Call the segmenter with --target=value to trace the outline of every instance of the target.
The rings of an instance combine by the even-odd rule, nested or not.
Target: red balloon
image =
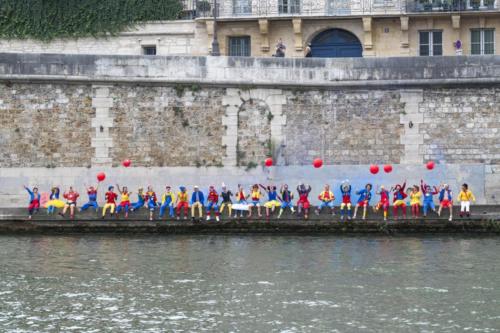
[[[265,159],[265,164],[268,168],[269,167],[273,165],[273,161],[272,158],[269,158]]]
[[[427,162],[426,166],[428,170],[430,170],[434,169],[435,165],[436,164],[432,161],[428,161],[430,162]]]
[[[316,158],[315,160],[314,158],[313,165],[315,168],[319,168],[322,167],[323,163],[322,159],[318,158]]]
[[[99,172],[97,175],[97,179],[100,183],[101,182],[106,178],[106,176],[104,172]]]
[[[131,165],[131,161],[128,159],[127,159],[123,161],[122,164],[124,167],[129,167]]]
[[[371,165],[370,168],[370,172],[373,174],[377,174],[379,172],[379,168],[378,165]]]
[[[383,168],[386,173],[389,173],[393,170],[392,165],[387,164],[386,166],[385,164]]]

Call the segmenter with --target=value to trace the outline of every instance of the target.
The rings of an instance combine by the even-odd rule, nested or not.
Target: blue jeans
[[[209,202],[206,207],[207,214],[213,207],[214,212],[218,212],[219,207],[217,203],[215,202]]]
[[[119,213],[122,209],[126,212],[124,213],[128,213],[130,207],[130,203],[128,203],[123,205],[119,204],[116,208],[116,213]]]
[[[435,205],[433,201],[425,201],[424,199],[423,206],[423,214],[426,215],[429,208],[433,210],[435,210]]]
[[[135,203],[132,203],[132,207],[131,207],[134,211],[139,209],[140,208],[144,206],[145,202],[144,201],[140,202],[142,201],[139,201]]]
[[[170,217],[174,217],[174,207],[172,202],[168,201],[166,201],[162,206],[161,204],[159,216],[160,218],[163,217],[164,214],[166,209],[168,208],[169,210],[169,215]]]
[[[90,201],[86,203],[81,207],[81,211],[84,211],[91,207],[92,207],[97,211],[99,207],[96,201]]]
[[[318,207],[318,210],[322,210],[324,207],[328,207],[332,209],[334,208],[334,202],[332,201],[328,201],[330,202],[323,201],[323,203],[322,201]]]

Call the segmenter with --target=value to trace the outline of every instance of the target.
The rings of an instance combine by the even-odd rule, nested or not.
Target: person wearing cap
[[[184,219],[187,219],[189,207],[188,196],[188,194],[185,186],[180,186],[179,190],[181,190],[177,193],[176,210],[177,220],[181,219],[180,218],[181,211],[183,208],[184,212]]]
[[[149,220],[151,221],[153,220],[154,212],[156,208],[157,204],[157,197],[151,185],[149,185],[146,193],[145,198],[149,212]]]
[[[453,195],[451,190],[448,184],[445,184],[441,186],[441,189],[438,197],[440,203],[438,211],[438,216],[441,216],[442,210],[444,208],[448,208],[449,210],[449,221],[452,221],[453,216]]]
[[[108,190],[105,194],[105,199],[106,203],[103,207],[102,214],[102,218],[104,219],[107,210],[110,209],[110,214],[113,215],[116,207],[116,203],[115,200],[116,200],[118,196],[117,195],[114,191],[114,187],[109,185]]]
[[[219,196],[216,190],[214,185],[211,185],[208,192],[207,199],[206,213],[207,217],[207,221],[209,221],[211,216],[210,217],[212,208],[213,209],[216,217],[216,221],[219,221],[219,205],[218,207]]]
[[[173,191],[171,191],[171,186],[167,185],[166,188],[166,192],[162,195],[161,202],[159,217],[162,218],[167,208],[169,209],[169,215],[172,219],[174,216],[174,207],[175,197]]]
[[[199,191],[199,187],[198,186],[194,186],[194,190],[191,196],[191,202],[190,200],[191,209],[191,213],[192,219],[195,219],[195,213],[196,207],[198,210],[198,217],[201,218],[203,217],[203,207],[205,199],[203,193],[204,192]]]

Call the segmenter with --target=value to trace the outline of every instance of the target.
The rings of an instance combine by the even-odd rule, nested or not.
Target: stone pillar
[[[242,102],[237,89],[232,88],[228,88],[222,99],[222,104],[226,109],[224,117],[223,115],[222,123],[226,130],[225,134],[222,138],[222,145],[226,147],[226,155],[223,157],[222,162],[225,167],[230,166],[237,166],[237,155],[238,111]]]
[[[95,136],[91,140],[91,145],[95,150],[94,156],[92,159],[92,166],[112,166],[112,159],[109,153],[109,148],[113,148],[113,142],[108,129],[113,127],[113,119],[110,115],[109,111],[113,104],[113,98],[109,96],[109,86],[93,85],[92,88],[93,93],[92,100],[92,106],[96,109],[95,118],[94,117],[91,122],[91,126],[95,129]]]
[[[258,20],[260,35],[261,33],[261,52],[264,53],[268,53],[270,49],[268,31],[269,25],[269,21],[266,19],[260,19]]]
[[[363,56],[366,57],[375,56],[375,54],[373,50],[372,31],[372,17],[364,17],[362,18],[364,35],[363,49],[364,47]]]
[[[400,123],[403,127],[403,131],[399,141],[404,147],[404,152],[400,164],[424,163],[423,147],[424,139],[424,135],[419,130],[424,121],[423,113],[419,112],[419,103],[423,101],[423,89],[415,89],[413,90],[400,90],[400,101],[405,104],[404,113],[400,115]]]
[[[212,45],[214,30],[214,21],[212,20],[207,20],[205,21],[208,39],[208,54],[211,54],[212,50]]]
[[[410,55],[409,48],[409,37],[408,33],[409,21],[409,17],[407,16],[402,16],[401,18],[400,16],[401,28],[401,34],[400,41],[401,55],[409,56]]]
[[[292,20],[294,35],[294,43],[295,51],[302,51],[303,49],[302,36],[302,19],[298,18],[297,18],[292,19]]]
[[[452,29],[453,27],[452,34],[453,42],[458,41],[456,40],[461,40],[460,29],[460,15],[453,15],[451,16],[452,24]],[[456,50],[457,54],[461,54],[462,51],[457,52]]]

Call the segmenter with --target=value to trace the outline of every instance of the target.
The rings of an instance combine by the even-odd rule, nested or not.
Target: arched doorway
[[[339,29],[329,29],[318,34],[311,42],[312,56],[317,57],[362,57],[362,45],[355,35],[345,30]]]

